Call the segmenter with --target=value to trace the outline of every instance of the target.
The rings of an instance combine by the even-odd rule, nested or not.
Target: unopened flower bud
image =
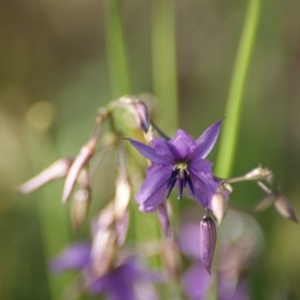
[[[115,208],[115,217],[118,219],[122,218],[126,211],[129,204],[131,192],[131,187],[128,181],[124,179],[122,179],[118,180],[116,187],[115,204],[114,210]]]
[[[223,193],[222,192],[218,192],[214,194],[211,200],[211,209],[214,216],[218,224],[219,225],[220,225],[227,212],[228,206],[228,200],[225,198]]]
[[[145,103],[138,99],[136,96],[132,95],[125,95],[114,102],[114,106],[119,106],[123,107],[133,114],[136,120],[138,125],[143,131],[147,132],[150,125],[150,120],[149,116],[148,109]]]
[[[150,125],[150,120],[148,112],[148,109],[145,103],[141,101],[137,101],[134,105],[134,115],[138,125],[143,131],[147,132]]]
[[[34,191],[47,183],[52,181],[63,177],[66,176],[73,162],[73,159],[67,158],[62,158],[55,162],[47,168],[37,175],[19,186],[17,190],[19,193],[26,194],[30,193]]]
[[[256,212],[260,212],[266,210],[268,208],[274,203],[275,197],[274,193],[269,193],[263,197],[256,205],[254,208],[255,213]]]
[[[90,188],[90,178],[89,174],[88,169],[89,168],[85,167],[80,171],[78,178],[77,179],[78,184],[83,188]]]
[[[93,269],[95,276],[99,277],[104,275],[109,269],[112,264],[115,243],[116,237],[115,232],[108,228],[99,228],[94,237],[92,247],[91,253],[91,257],[93,262]]]
[[[115,219],[114,208],[112,201],[104,208],[103,208],[99,214],[98,219],[94,222],[93,223],[93,235],[95,235],[99,229],[100,228],[106,228],[110,227],[113,223]]]
[[[167,206],[165,202],[164,202],[158,206],[157,210],[156,210],[159,221],[166,237],[170,238],[172,235],[172,230],[169,218],[168,210]]]
[[[289,219],[297,223],[298,223],[298,220],[295,212],[291,204],[287,198],[283,195],[279,195],[275,200],[274,205],[279,214],[285,218]]]
[[[74,196],[74,200],[72,204],[72,208],[71,213],[73,223],[77,231],[78,230],[79,230],[82,226],[86,219],[88,212],[90,204],[90,190],[88,189],[81,189],[76,192]]]
[[[82,170],[84,169],[91,158],[93,156],[95,148],[95,142],[91,140],[91,143],[88,143],[82,147],[79,153],[75,159],[67,175],[63,191],[63,194],[62,201],[65,202],[67,201],[75,185],[77,178]]]
[[[200,257],[202,262],[209,274],[211,274],[211,267],[215,250],[217,238],[217,235],[215,223],[210,217],[204,217],[200,223],[199,236],[200,253]]]
[[[129,221],[129,212],[127,211],[123,214],[122,218],[117,220],[116,222],[117,240],[118,245],[121,246],[123,245],[126,239],[128,229]]]

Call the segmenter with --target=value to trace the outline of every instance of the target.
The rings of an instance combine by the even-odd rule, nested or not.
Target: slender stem
[[[153,15],[152,49],[153,77],[153,81],[154,93],[158,100],[157,103],[157,108],[160,126],[164,131],[173,133],[178,125],[177,81],[176,59],[175,24],[175,0],[154,0]]]
[[[251,56],[255,39],[259,17],[261,2],[260,0],[250,0],[248,7],[245,21],[239,46],[234,68],[225,114],[227,118],[223,127],[216,167],[216,175],[223,177],[229,177],[233,164],[233,159],[235,154],[237,139],[241,115],[242,103],[249,66]]]
[[[153,127],[158,133],[158,134],[166,140],[169,141],[171,138],[162,131],[152,120],[151,123],[151,124]]]
[[[123,29],[121,13],[121,0],[106,0],[106,38],[107,50],[108,62],[110,77],[111,88],[112,98],[117,98],[125,94],[130,94],[130,80],[128,68],[128,62],[125,45]]]

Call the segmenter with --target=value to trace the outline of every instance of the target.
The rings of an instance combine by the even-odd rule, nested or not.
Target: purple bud
[[[200,223],[199,237],[200,253],[200,257],[202,262],[209,274],[211,274],[211,267],[213,259],[215,249],[216,245],[217,235],[215,223],[212,218],[208,217],[204,217]]]
[[[289,219],[297,223],[298,223],[298,220],[295,212],[291,204],[287,198],[283,195],[279,195],[275,200],[274,205],[279,214],[285,218]]]
[[[134,105],[134,115],[138,125],[143,131],[147,132],[150,125],[150,120],[147,107],[145,103],[141,101],[137,101]]]

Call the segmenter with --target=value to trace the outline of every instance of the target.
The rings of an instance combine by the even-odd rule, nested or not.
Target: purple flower
[[[147,282],[155,281],[159,280],[158,275],[144,270],[137,260],[133,257],[125,259],[113,266],[103,275],[97,277],[93,269],[93,262],[91,254],[91,244],[87,243],[74,243],[63,251],[59,256],[53,259],[50,263],[50,269],[54,272],[59,273],[70,270],[81,270],[83,273],[84,282],[83,286],[87,287],[88,291],[93,295],[105,294],[108,300],[136,300],[136,286],[139,282],[143,282],[143,286],[147,286]],[[145,299],[152,300],[158,300],[151,283],[145,293]]]
[[[175,184],[178,185],[178,200],[182,197],[183,188],[186,187],[188,191],[198,202],[201,206],[210,208],[211,198],[216,192],[220,184],[213,176],[211,168],[213,164],[205,159],[213,148],[219,135],[222,119],[212,125],[196,140],[195,140],[183,130],[178,130],[176,136],[168,141],[161,138],[154,138],[151,142],[151,147],[132,139],[128,139],[133,146],[143,155],[154,163],[147,169],[147,176],[141,187],[140,191],[135,197],[141,211],[148,212],[154,211],[170,194]]]

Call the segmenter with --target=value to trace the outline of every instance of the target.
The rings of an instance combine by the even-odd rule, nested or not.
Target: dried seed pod
[[[211,267],[215,250],[217,238],[216,226],[215,223],[212,218],[208,217],[204,217],[201,221],[200,224],[199,235],[200,257],[202,262],[209,274],[211,274]]]

